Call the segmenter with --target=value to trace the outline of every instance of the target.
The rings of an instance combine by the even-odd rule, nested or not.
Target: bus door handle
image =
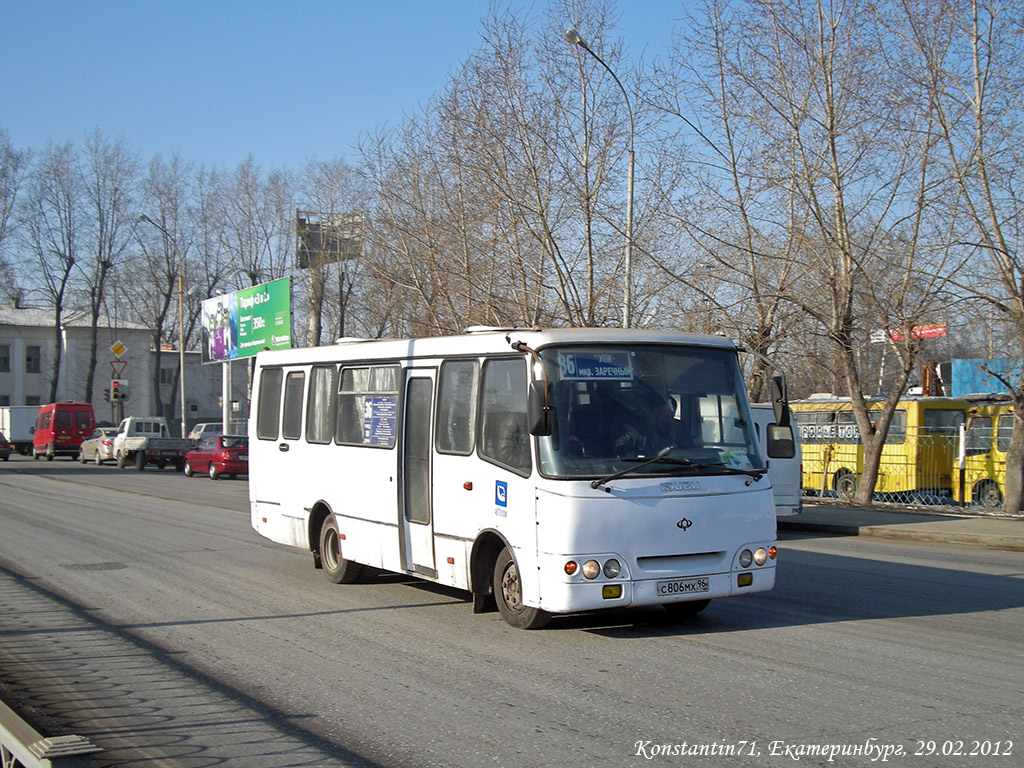
[[[284,452],[288,452],[289,450],[289,444],[285,443],[280,443],[279,446],[279,451]]]

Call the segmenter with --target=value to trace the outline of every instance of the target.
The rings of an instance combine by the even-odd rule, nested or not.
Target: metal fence
[[[4,703],[0,701],[0,767],[5,768],[91,768],[92,756],[102,750],[86,738],[74,735],[45,738]]]
[[[955,503],[954,488],[959,479],[956,464],[958,441],[956,434],[934,434],[916,435],[902,434],[885,443],[883,450],[872,501],[905,504],[922,504],[939,505]],[[864,449],[858,439],[845,442],[807,442],[802,445],[803,465],[803,491],[805,496],[830,497],[850,501],[860,484],[864,465]]]

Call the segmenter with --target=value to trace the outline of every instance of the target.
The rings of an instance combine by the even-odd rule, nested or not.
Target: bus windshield
[[[542,475],[557,478],[606,478],[611,475],[670,475],[764,473],[765,465],[754,434],[742,377],[733,351],[703,347],[659,345],[629,346],[600,345],[574,346],[542,348],[539,352],[552,393],[555,418],[551,435],[539,438],[539,462]]]

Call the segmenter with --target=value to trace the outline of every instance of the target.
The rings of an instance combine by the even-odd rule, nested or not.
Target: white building
[[[53,310],[21,307],[17,303],[0,307],[0,405],[41,405],[49,401],[52,375],[59,343],[61,354],[57,401],[80,401],[84,399],[90,359],[91,325],[88,313],[76,310],[66,310],[59,335],[55,332]],[[153,331],[144,326],[101,317],[98,330],[97,359],[93,383],[92,402],[97,421],[116,423],[121,415],[157,415],[155,386],[159,386],[163,404],[173,403],[172,433],[176,433],[180,422],[180,386],[175,386],[179,355],[176,349],[164,347],[160,356],[159,384],[154,382],[155,351],[152,345]],[[222,421],[222,364],[202,365],[200,351],[185,351],[185,417],[189,426],[200,421]],[[248,412],[248,369],[243,361],[233,363],[231,407],[232,421],[244,422]],[[119,379],[128,389],[128,397],[118,406],[105,400],[104,394],[112,379]]]

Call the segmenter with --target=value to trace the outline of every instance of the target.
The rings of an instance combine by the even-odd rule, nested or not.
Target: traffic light
[[[111,402],[111,395],[110,388],[105,388],[103,392],[104,392],[104,400],[108,402]]]
[[[115,402],[123,400],[127,398],[127,387],[118,379],[111,380],[110,393],[110,401]]]

